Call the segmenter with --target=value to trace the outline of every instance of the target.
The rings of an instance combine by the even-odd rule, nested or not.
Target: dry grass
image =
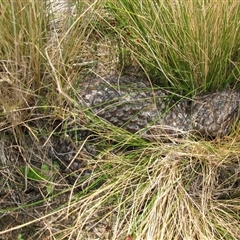
[[[171,142],[154,141],[150,142],[100,120],[77,102],[79,85],[86,76],[90,76],[93,72],[102,75],[114,71],[118,60],[127,65],[129,55],[134,56],[150,75],[153,68],[160,70],[165,77],[184,81],[173,83],[177,92],[180,87],[191,84],[192,90],[199,87],[216,89],[228,85],[235,85],[239,72],[238,63],[232,54],[237,52],[238,30],[235,26],[239,7],[239,3],[197,1],[195,6],[191,1],[182,6],[179,1],[174,1],[176,5],[160,2],[160,10],[143,15],[134,13],[140,6],[146,10],[156,9],[154,2],[149,1],[142,5],[132,0],[133,13],[128,10],[126,1],[111,1],[111,8],[103,8],[105,1],[79,1],[76,7],[71,7],[71,2],[59,9],[66,9],[49,16],[49,2],[41,1],[11,1],[0,4],[1,11],[0,50],[1,57],[0,68],[1,106],[0,183],[1,206],[0,215],[0,234],[6,239],[131,239],[239,239],[240,208],[239,127],[223,139],[212,140],[176,139]],[[87,166],[95,169],[89,178],[83,178],[78,174],[70,185],[68,176],[59,169],[59,165],[50,159],[48,154],[52,139],[56,135],[54,123],[62,122],[68,126],[70,121],[74,122],[77,128],[85,127],[98,136],[94,144],[101,152],[95,157],[87,159]],[[33,174],[31,179],[29,174],[32,170],[37,171],[42,179]],[[117,7],[119,15],[112,15],[113,6]],[[206,25],[206,18],[211,28]],[[160,27],[165,21],[165,28]],[[130,29],[131,35],[125,34]]]

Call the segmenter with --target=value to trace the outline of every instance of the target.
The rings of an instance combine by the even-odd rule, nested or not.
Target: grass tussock
[[[142,67],[146,74],[162,86],[182,94],[191,94],[202,91],[238,87],[239,69],[239,21],[240,4],[235,1],[155,1],[80,1],[68,1],[61,5],[51,1],[21,1],[0,2],[1,13],[0,46],[0,95],[0,133],[0,186],[1,203],[0,218],[0,234],[11,239],[97,239],[125,239],[129,240],[146,239],[239,239],[240,209],[239,128],[237,124],[231,134],[222,139],[209,140],[186,138],[164,141],[157,139],[151,142],[106,123],[84,108],[79,102],[81,98],[78,93],[79,86],[85,77],[94,73],[102,75],[113,71],[118,59],[120,64],[131,63],[131,56]],[[87,164],[77,173],[62,172],[59,162],[48,157],[52,142],[59,137],[63,139],[70,139],[76,148],[74,159],[80,158],[86,160]],[[92,134],[83,141],[72,139],[78,135],[77,129],[89,130]],[[84,151],[84,147],[89,144],[97,149],[97,154],[91,157]],[[92,169],[92,174],[81,174],[88,169]]]
[[[170,1],[166,2],[162,1],[147,1],[140,3],[137,1],[108,1],[108,5],[116,17],[116,30],[123,40],[125,46],[141,63],[144,67],[152,76],[158,84],[172,87],[176,91],[187,93],[190,91],[199,91],[214,90],[225,88],[229,85],[234,86],[239,74],[239,3],[223,1],[219,2],[213,1]]]
[[[7,116],[8,124],[16,126],[30,117],[27,113],[30,105],[34,105],[35,94],[39,92],[41,88],[41,81],[44,70],[45,61],[41,51],[46,43],[46,32],[47,20],[44,15],[44,5],[42,1],[37,7],[32,1],[27,4],[22,1],[9,1],[9,3],[1,2],[1,25],[2,27],[0,31],[1,39],[0,47],[1,51],[1,109],[2,113],[1,116]],[[4,125],[4,121],[1,117],[1,125]],[[35,28],[32,26],[38,26]]]
[[[76,217],[64,231],[66,235],[71,235],[78,239],[90,239],[97,236],[101,236],[105,239],[124,239],[128,236],[134,239],[163,239],[167,236],[171,239],[238,239],[239,233],[238,225],[239,221],[239,188],[237,187],[239,179],[239,172],[235,171],[239,164],[237,157],[239,153],[239,146],[232,146],[235,140],[233,136],[227,143],[201,141],[197,142],[187,142],[177,145],[158,143],[145,143],[145,147],[133,150],[120,151],[117,155],[113,153],[113,148],[101,153],[98,160],[98,167],[91,178],[91,183],[83,192],[79,192],[68,204],[64,209],[68,214],[65,218]],[[104,180],[97,189],[91,190],[93,186],[100,179]],[[60,239],[64,239],[62,230],[58,235]],[[121,142],[121,148],[125,143]]]

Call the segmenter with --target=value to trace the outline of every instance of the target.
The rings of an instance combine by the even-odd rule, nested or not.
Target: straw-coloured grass
[[[9,239],[123,239],[131,240],[144,239],[239,239],[240,209],[239,127],[237,122],[230,134],[222,139],[212,140],[190,137],[169,140],[155,139],[147,140],[103,121],[79,103],[79,89],[82,81],[86,81],[94,73],[102,75],[115,71],[117,65],[122,70],[128,64],[138,64],[152,81],[176,93],[190,96],[197,92],[238,87],[239,69],[239,32],[240,4],[235,1],[183,1],[127,1],[123,0],[66,2],[57,10],[50,5],[51,1],[21,1],[0,2],[1,13],[0,46],[0,92],[1,96],[0,105],[1,116],[0,129],[0,186],[1,203],[0,218],[0,234]],[[73,141],[78,155],[86,157],[86,169],[91,168],[93,173],[83,177],[79,172],[69,178],[68,173],[62,171],[59,162],[50,158],[49,150],[56,138],[70,138],[69,128],[74,132],[74,128],[88,130],[92,133],[83,141]],[[84,148],[89,142],[96,148],[98,153],[93,157],[85,155]]]

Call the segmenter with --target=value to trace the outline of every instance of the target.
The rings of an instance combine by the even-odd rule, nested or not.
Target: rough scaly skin
[[[99,116],[109,122],[119,127],[121,127],[133,133],[139,132],[143,136],[155,138],[154,134],[164,138],[166,136],[181,136],[187,133],[198,134],[204,137],[210,138],[221,137],[229,133],[232,126],[239,116],[239,109],[240,93],[233,90],[202,94],[191,99],[192,100],[183,98],[177,101],[173,99],[173,95],[159,88],[153,88],[149,82],[140,78],[127,76],[118,77],[116,76],[110,76],[106,78],[94,78],[81,84],[79,94],[79,101]],[[55,145],[50,153],[51,157],[60,161],[62,167],[67,171],[77,171],[82,175],[90,174],[89,165],[86,169],[87,164],[86,161],[89,157],[97,155],[96,149],[90,147],[91,145],[87,146],[84,140],[85,133],[80,130],[78,138],[80,142],[77,146],[73,146],[71,141],[63,139],[57,140]],[[74,141],[75,133],[71,135],[69,131],[69,138]],[[80,153],[77,153],[80,147],[82,149]],[[73,156],[75,160],[72,162]],[[81,145],[83,140],[84,145]]]
[[[232,125],[238,116],[239,112],[239,101],[240,93],[232,90],[213,93],[208,93],[197,96],[191,100],[183,99],[178,102],[174,102],[172,95],[159,88],[153,88],[147,80],[131,76],[125,76],[119,77],[115,76],[111,76],[106,78],[94,78],[82,84],[80,94],[85,105],[93,110],[100,117],[117,126],[122,127],[127,130],[134,133],[155,125],[162,133],[179,135],[179,133],[187,132],[198,133],[205,137],[221,137],[229,133]]]
[[[221,137],[229,133],[232,126],[239,117],[240,105],[240,92],[232,90],[218,92],[212,93],[207,93],[200,96],[195,97],[192,102],[192,129],[198,131],[201,135],[205,136],[216,137]]]

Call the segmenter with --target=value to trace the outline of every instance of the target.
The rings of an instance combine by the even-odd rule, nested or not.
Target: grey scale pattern
[[[168,136],[179,137],[189,133],[196,134],[208,138],[222,137],[229,133],[233,125],[239,119],[239,107],[240,91],[229,90],[210,93],[206,93],[196,96],[192,99],[181,98],[178,101],[174,100],[173,95],[160,88],[153,88],[148,81],[138,77],[130,76],[110,76],[105,78],[96,77],[82,83],[79,92],[79,101],[88,108],[100,117],[116,126],[121,127],[133,133],[145,134],[148,136],[157,132],[158,136]],[[80,130],[78,138],[81,142],[77,145],[73,145],[71,141],[63,139],[58,139],[50,152],[51,157],[59,160],[62,167],[68,171],[76,171],[82,175],[88,175],[91,171],[87,165],[86,160],[97,155],[97,150],[89,145],[84,141],[86,133]],[[74,135],[69,132],[69,138],[74,141]],[[83,139],[84,146],[80,146]],[[83,150],[77,154],[79,148]],[[71,162],[74,157],[75,161]],[[75,159],[76,154],[78,155]]]
[[[148,80],[132,76],[111,76],[104,78],[97,77],[85,82],[81,85],[79,95],[84,105],[89,108],[100,117],[116,126],[121,127],[133,133],[139,132],[151,126],[151,129],[155,127],[165,134],[176,135],[185,132],[199,134],[204,137],[221,137],[229,133],[232,126],[239,116],[239,103],[240,91],[230,90],[209,93],[205,93],[197,96],[192,99],[183,98],[175,102],[173,99],[173,95],[160,88],[153,88]]]

